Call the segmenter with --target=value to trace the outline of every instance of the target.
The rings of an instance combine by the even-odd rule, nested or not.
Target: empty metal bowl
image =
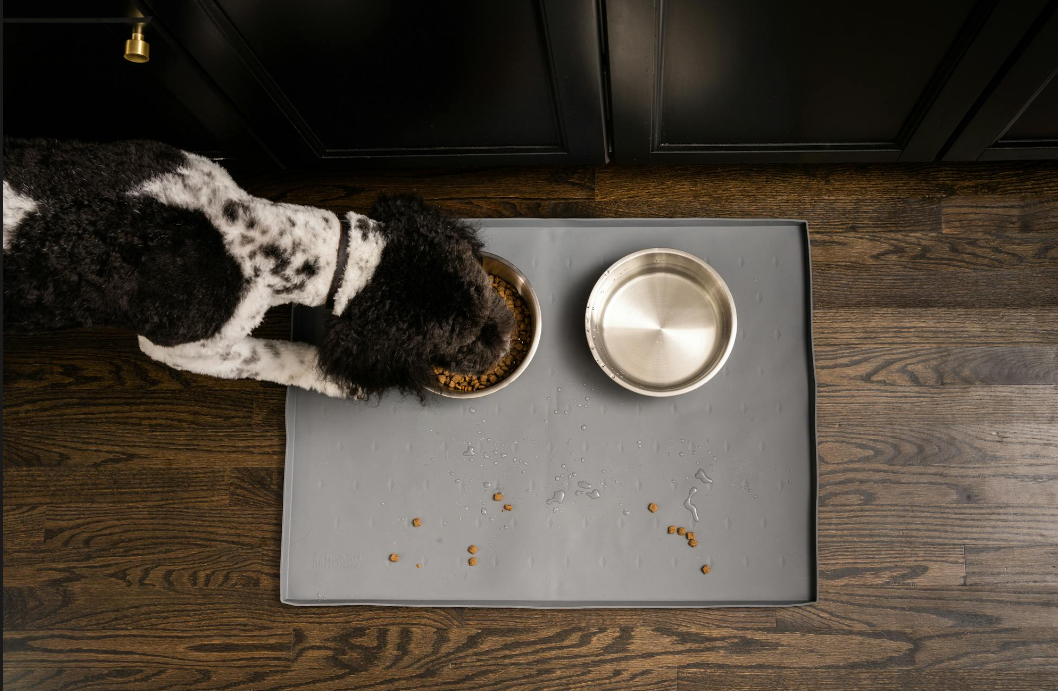
[[[734,345],[736,330],[736,312],[733,298],[725,282],[713,268],[694,255],[676,249],[652,248],[629,254],[606,270],[593,288],[586,308],[584,326],[592,355],[603,370],[620,385],[632,391],[649,396],[673,396],[694,390],[712,378],[725,363]]]
[[[482,265],[486,273],[499,277],[515,288],[529,309],[532,321],[532,333],[530,346],[524,358],[514,370],[503,380],[492,386],[474,391],[466,392],[451,390],[443,387],[438,383],[430,387],[430,390],[444,397],[453,398],[478,398],[503,389],[517,379],[528,366],[538,348],[542,331],[542,313],[538,297],[525,275],[510,262],[494,254],[482,252]]]

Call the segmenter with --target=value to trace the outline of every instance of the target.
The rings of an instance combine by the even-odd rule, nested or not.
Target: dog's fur
[[[330,211],[255,198],[240,188],[222,167],[207,159],[154,142],[136,141],[104,145],[4,138],[3,223],[4,329],[31,330],[110,325],[136,330],[144,354],[176,368],[226,378],[253,378],[316,390],[328,395],[365,397],[392,388],[421,396],[432,379],[431,365],[465,373],[485,371],[507,352],[514,316],[492,288],[480,264],[481,243],[473,227],[444,215],[415,196],[379,197],[369,217],[349,212],[349,255],[319,346],[249,337],[271,306],[289,303],[323,306],[337,265],[340,220]]]

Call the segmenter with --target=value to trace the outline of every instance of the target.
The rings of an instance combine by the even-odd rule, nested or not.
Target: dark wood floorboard
[[[135,690],[140,689],[642,689],[1053,689],[1058,673],[1058,165],[1051,163],[981,165],[519,168],[444,171],[242,174],[239,180],[252,192],[272,199],[367,213],[378,191],[416,190],[451,213],[472,217],[778,217],[807,219],[812,235],[819,426],[819,604],[789,609],[566,611],[284,607],[278,600],[285,392],[272,384],[215,380],[170,370],[141,356],[133,335],[115,330],[81,330],[42,336],[5,335],[3,352],[4,686],[11,689]],[[260,333],[283,338],[290,311],[272,311]]]

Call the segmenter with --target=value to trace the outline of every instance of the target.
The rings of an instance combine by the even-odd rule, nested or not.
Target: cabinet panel
[[[763,0],[606,0],[613,111],[614,158],[619,162],[924,161],[936,159],[1045,4],[1047,0],[899,0],[888,3],[849,3],[836,0],[796,0],[780,3]]]
[[[808,2],[666,0],[660,4],[660,88],[657,146],[756,144],[842,144],[859,143],[896,148],[901,130],[975,5],[971,0],[901,0],[883,4],[824,0]]]
[[[944,156],[944,160],[986,160],[1058,158],[1058,40],[1058,0],[1050,0],[1037,15],[1031,26],[1008,56],[1002,69],[979,100],[976,108],[966,119]]]
[[[263,4],[249,0],[202,0],[185,3],[145,0],[152,10],[165,19],[207,72],[228,92],[247,118],[294,163],[437,164],[482,163],[601,163],[607,160],[598,5],[592,0],[468,0],[443,4],[409,0],[379,3],[336,3],[325,0]]]
[[[373,149],[401,149],[476,146],[501,147],[524,146],[560,148],[561,143],[553,100],[546,41],[534,3],[477,1],[457,3],[386,2],[332,3],[310,1],[272,4],[266,13],[256,0],[221,0],[217,1],[254,54],[327,152]]]
[[[1048,83],[1014,122],[999,141],[1003,144],[1022,142],[1051,141],[1058,143],[1058,80],[1052,75]]]

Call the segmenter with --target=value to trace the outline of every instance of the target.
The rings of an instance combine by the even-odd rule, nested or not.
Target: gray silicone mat
[[[390,396],[374,404],[336,400],[291,387],[287,400],[287,443],[281,577],[281,600],[294,605],[350,604],[561,607],[688,607],[804,604],[816,600],[816,513],[815,387],[811,340],[811,301],[807,227],[802,221],[679,220],[481,220],[488,247],[526,272],[543,305],[543,337],[534,360],[518,381],[491,396],[465,401],[435,397],[424,407],[416,400]],[[739,333],[728,363],[714,379],[692,393],[670,398],[643,398],[614,384],[593,361],[583,333],[583,311],[591,288],[604,269],[627,253],[649,247],[671,247],[697,254],[717,269],[735,295]],[[321,319],[317,310],[296,309],[294,337],[312,342]],[[670,523],[695,531],[699,547],[665,531]],[[468,545],[478,545],[478,566],[468,566]],[[491,498],[501,490],[511,513]],[[684,504],[690,495],[699,521]],[[646,509],[652,501],[661,507],[655,515]]]

